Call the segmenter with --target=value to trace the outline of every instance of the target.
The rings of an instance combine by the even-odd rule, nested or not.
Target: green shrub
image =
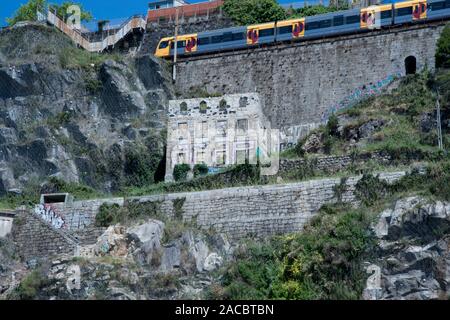
[[[41,270],[38,269],[31,272],[21,281],[19,285],[11,295],[9,298],[11,299],[26,300],[30,300],[37,299],[38,297],[39,290],[50,283],[49,279],[46,278]]]
[[[361,201],[363,205],[369,206],[374,204],[378,201],[384,199],[390,190],[388,183],[383,180],[379,179],[379,176],[374,176],[370,174],[364,174],[362,178],[360,179],[356,185],[355,192],[356,198]]]
[[[107,204],[105,203],[100,206],[99,211],[95,217],[95,226],[98,227],[107,227],[111,225],[118,224],[121,219],[120,215],[121,213],[121,209],[119,205],[117,204]]]
[[[196,164],[193,169],[194,177],[203,176],[208,174],[209,170],[207,165],[205,164]]]
[[[142,187],[154,183],[154,176],[159,160],[155,155],[145,148],[134,145],[133,148],[126,148],[125,153],[124,172],[126,176],[126,184],[129,186],[133,186]]]
[[[329,118],[327,123],[325,133],[330,136],[337,136],[338,134],[338,129],[339,125],[338,118],[334,112]]]
[[[175,181],[183,181],[187,179],[187,175],[190,170],[190,166],[187,164],[176,164],[173,171],[173,176]]]
[[[289,19],[305,17],[311,16],[333,12],[340,10],[342,10],[348,8],[348,4],[344,1],[337,1],[340,2],[336,5],[328,5],[330,6],[318,5],[305,6],[297,9],[291,8],[290,8],[286,11],[288,11]]]
[[[436,58],[436,66],[439,67],[450,67],[450,24],[447,24],[444,29],[437,43]]]
[[[225,0],[223,7],[225,13],[236,22],[242,25],[248,25],[267,22],[272,22],[285,19],[287,16],[285,10],[278,4],[276,0]]]
[[[362,268],[362,263],[370,252],[373,244],[373,236],[367,231],[372,221],[367,210],[360,210],[350,209],[343,206],[330,206],[325,210],[321,210],[318,216],[309,223],[303,232],[274,238],[264,242],[254,242],[236,251],[236,257],[235,262],[229,265],[224,277],[223,284],[227,298],[234,299],[359,299],[361,295],[367,276]]]

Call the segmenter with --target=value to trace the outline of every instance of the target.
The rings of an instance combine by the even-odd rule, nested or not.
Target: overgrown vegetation
[[[341,10],[344,10],[348,8],[348,1],[338,1],[338,4],[333,6],[333,5],[328,6],[320,5],[305,6],[305,7],[295,9],[290,6],[287,10],[287,14],[289,19],[296,18],[300,18],[322,14],[333,12]]]
[[[105,197],[105,195],[98,191],[90,187],[76,183],[66,182],[55,177],[50,177],[46,182],[42,183],[36,179],[31,179],[24,188],[21,193],[8,193],[2,197],[0,197],[0,207],[3,208],[13,209],[23,205],[30,207],[38,203],[40,199],[40,195],[44,193],[69,193],[75,197],[75,199],[89,199]]]
[[[155,185],[151,185],[140,188],[129,188],[123,191],[130,196],[137,196],[146,195],[167,193],[188,192],[197,191],[218,189],[237,186],[261,184],[262,182],[260,178],[260,168],[256,165],[243,164],[241,165],[237,165],[231,168],[227,169],[220,173],[204,176],[200,176],[188,181],[182,181],[171,183],[160,183]]]
[[[66,47],[61,50],[59,54],[59,58],[60,66],[64,69],[81,69],[89,72],[94,71],[98,71],[102,63],[110,59],[118,62],[122,59],[119,54],[99,53],[94,53],[72,46],[74,47]]]
[[[344,109],[337,114],[333,114],[329,119],[328,124],[319,128],[312,133],[320,138],[318,151],[312,148],[311,154],[319,153],[339,155],[355,153],[359,154],[378,151],[388,153],[394,160],[406,162],[417,160],[437,160],[442,159],[443,154],[438,150],[435,120],[435,110],[436,96],[433,90],[434,85],[442,86],[441,90],[445,96],[443,100],[443,121],[446,117],[447,94],[444,86],[446,77],[440,74],[436,80],[430,72],[425,71],[419,74],[406,76],[391,92],[368,98],[347,109]],[[294,155],[301,157],[306,156],[304,146],[309,137],[305,137],[291,150],[285,151],[284,155],[290,157]],[[447,150],[450,146],[447,144],[448,138],[444,137]],[[347,120],[342,124],[338,123],[341,118]],[[374,125],[374,129],[369,129]]]
[[[364,271],[361,266],[362,259],[367,255],[368,249],[372,244],[371,237],[368,228],[371,221],[371,217],[367,210],[356,210],[341,206],[328,206],[323,208],[319,214],[306,228],[304,232],[275,238],[265,242],[253,242],[240,249],[236,256],[236,260],[227,271],[223,283],[225,289],[222,296],[214,298],[241,299],[358,299],[363,288],[365,279]]]
[[[72,5],[76,5],[80,7],[81,13],[81,21],[88,21],[92,20],[92,14],[83,9],[82,4],[75,2],[70,1],[66,1],[61,4],[50,4],[45,0],[30,0],[26,3],[21,5],[17,10],[12,17],[6,19],[7,23],[11,26],[19,22],[26,21],[37,21],[37,10],[43,13],[47,5],[49,5],[49,7],[52,11],[57,13],[58,16],[63,18],[65,22],[68,16],[67,9]]]
[[[372,175],[364,175],[357,185],[355,192],[357,199],[361,201],[361,206],[355,209],[339,201],[339,194],[345,192],[345,179],[335,188],[336,204],[323,206],[317,216],[299,233],[276,237],[265,241],[247,241],[235,252],[235,260],[227,266],[221,287],[210,292],[210,298],[221,299],[360,299],[368,275],[363,271],[363,261],[370,261],[375,240],[370,227],[379,213],[398,198],[410,194],[417,194],[442,200],[450,201],[450,160],[430,165],[422,172],[415,170],[391,185]]]
[[[190,166],[187,164],[176,164],[173,170],[173,176],[175,181],[185,181],[187,178],[188,174],[190,171]]]
[[[226,14],[236,22],[242,25],[249,25],[253,24],[283,20],[287,18],[286,11],[278,4],[276,0],[225,0],[223,7]]]
[[[9,299],[20,300],[33,300],[38,298],[38,294],[40,289],[50,284],[50,280],[46,278],[41,269],[37,269],[28,274],[20,283],[18,287],[10,294]]]
[[[444,29],[437,43],[436,60],[436,66],[439,67],[450,68],[450,24],[447,24]]]

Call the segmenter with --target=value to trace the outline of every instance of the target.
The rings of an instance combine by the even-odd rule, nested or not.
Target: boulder
[[[307,153],[317,153],[321,151],[324,147],[322,140],[324,136],[320,133],[313,133],[308,136],[302,147],[302,150]]]
[[[138,249],[133,253],[138,259],[141,263],[144,262],[148,264],[156,264],[159,266],[161,263],[160,259],[162,254],[161,242],[164,232],[165,224],[160,221],[151,219],[144,224],[131,228],[127,229],[127,234],[128,238],[135,242]]]

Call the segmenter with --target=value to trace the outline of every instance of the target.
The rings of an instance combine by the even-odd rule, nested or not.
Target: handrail
[[[100,41],[96,41],[90,42],[83,34],[80,30],[69,27],[63,19],[50,10],[47,10],[47,21],[54,26],[67,35],[76,43],[86,50],[92,52],[100,52],[111,46],[113,46],[126,36],[132,29],[139,28],[145,30],[146,26],[146,21],[144,15],[134,15],[130,17],[121,24],[112,35],[109,35]]]

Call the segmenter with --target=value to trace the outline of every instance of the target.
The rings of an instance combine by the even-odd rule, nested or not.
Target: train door
[[[185,52],[187,54],[192,53],[197,51],[198,42],[196,34],[192,36],[190,36],[186,37],[186,41]]]
[[[375,6],[371,7],[367,8],[361,9],[360,18],[360,25],[361,29],[373,29],[380,26],[380,16],[379,9]]]
[[[297,39],[304,36],[305,28],[304,20],[303,20],[293,23],[292,28],[292,37],[295,39]]]
[[[427,5],[426,1],[419,1],[413,5],[413,20],[419,20],[427,18]]]
[[[259,39],[259,31],[260,30],[256,29],[249,28],[247,32],[247,44],[249,45],[253,45],[258,43]]]

